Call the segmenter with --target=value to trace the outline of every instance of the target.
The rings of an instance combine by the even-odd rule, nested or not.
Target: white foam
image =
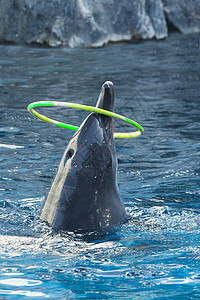
[[[15,149],[24,148],[24,146],[10,145],[4,144],[0,144],[0,147],[2,147],[10,149]]]
[[[20,278],[9,278],[11,279],[6,279],[0,280],[0,284],[3,284],[15,286],[33,286],[42,284],[42,281],[38,280],[31,280]]]

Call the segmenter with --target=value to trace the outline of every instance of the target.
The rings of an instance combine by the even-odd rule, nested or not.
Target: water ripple
[[[152,41],[134,44],[123,44],[97,49],[73,49],[63,48],[51,49],[13,46],[1,46],[0,72],[3,72],[0,87],[0,139],[1,165],[0,176],[0,295],[7,299],[19,299],[23,297],[46,299],[110,299],[164,299],[198,299],[200,291],[199,282],[200,195],[199,180],[200,171],[199,158],[200,151],[199,140],[200,135],[199,74],[199,64],[198,35],[180,35],[174,32],[164,41]],[[121,195],[130,218],[129,222],[101,235],[95,232],[83,235],[71,233],[56,233],[38,218],[41,203],[48,191],[60,159],[71,136],[71,132],[51,126],[32,117],[25,109],[30,102],[49,99],[95,105],[101,84],[106,80],[112,80],[116,88],[116,96],[115,111],[139,122],[146,130],[139,139],[116,140],[119,167],[118,180]],[[86,113],[59,109],[44,109],[43,113],[55,119],[77,125],[85,118]],[[114,121],[115,131],[130,131],[129,125]]]

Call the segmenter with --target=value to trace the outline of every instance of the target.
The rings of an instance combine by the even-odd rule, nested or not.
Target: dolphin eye
[[[108,158],[110,159],[107,159],[106,164],[108,168],[111,168],[112,166],[112,159]]]
[[[71,158],[73,156],[74,152],[73,148],[72,150],[71,148],[68,152],[69,157]]]

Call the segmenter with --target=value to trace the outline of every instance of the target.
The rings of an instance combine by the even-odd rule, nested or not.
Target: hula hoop
[[[48,101],[37,101],[39,102],[34,102],[29,104],[27,108],[28,111],[34,116],[45,122],[64,128],[75,131],[77,131],[79,127],[72,125],[60,122],[57,121],[49,118],[41,114],[34,110],[35,107],[42,107],[49,106],[64,107],[78,109],[93,112],[121,120],[128,124],[129,124],[138,129],[137,131],[125,133],[121,132],[118,132],[114,133],[114,138],[134,138],[140,136],[143,132],[144,130],[142,126],[136,122],[130,119],[118,114],[106,110],[91,106],[73,103],[68,102]]]

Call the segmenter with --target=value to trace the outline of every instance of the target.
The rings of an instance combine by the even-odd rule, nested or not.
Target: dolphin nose
[[[102,86],[102,88],[97,102],[96,107],[111,111],[115,110],[114,109],[114,84],[110,81],[106,81]]]

